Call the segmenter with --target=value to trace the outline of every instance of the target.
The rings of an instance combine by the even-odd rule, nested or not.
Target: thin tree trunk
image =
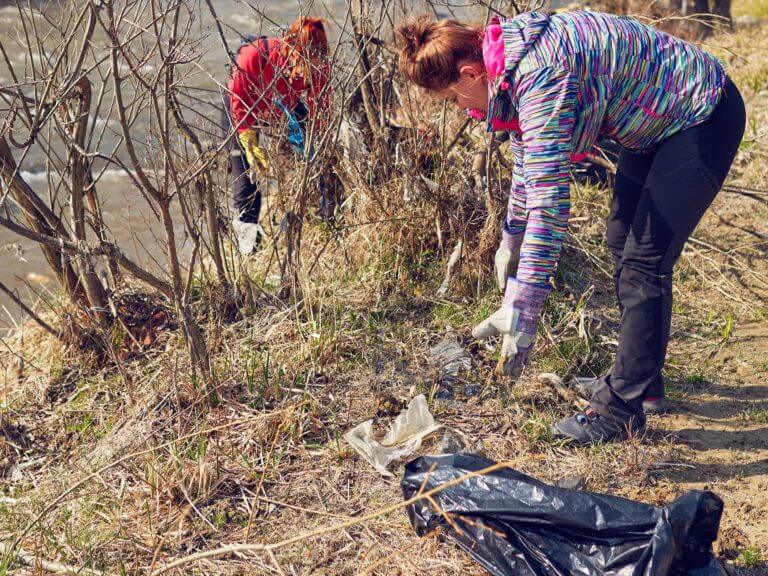
[[[356,42],[356,47],[359,54],[357,69],[360,86],[360,91],[364,109],[367,120],[377,146],[380,139],[380,129],[374,105],[371,83],[369,75],[370,69],[370,64],[367,51],[366,40],[361,27],[363,23],[350,12],[350,17],[352,21]],[[361,9],[360,19],[362,19],[362,4]]]
[[[199,176],[197,185],[201,191],[206,217],[206,223],[210,245],[210,249],[219,282],[226,288],[229,284],[221,248],[221,237],[219,230],[217,215],[216,200],[209,172],[207,170]],[[198,137],[190,128],[184,119],[179,109],[175,96],[171,96],[169,103],[177,126],[184,134],[195,150],[199,158],[204,159],[203,147]]]
[[[202,334],[193,316],[188,304],[183,300],[183,281],[178,253],[176,247],[175,235],[171,213],[169,199],[164,198],[159,207],[166,235],[168,261],[170,269],[173,299],[177,316],[181,322],[188,351],[194,368],[200,377],[202,392],[208,405],[212,407],[216,404],[216,398],[209,388],[212,376],[209,354]]]
[[[38,209],[39,197],[19,175],[11,150],[5,137],[0,137],[0,173],[8,185],[11,197],[21,208],[29,227],[32,231],[45,236],[57,237],[67,236],[63,225],[50,210],[42,211]],[[63,290],[72,301],[80,305],[88,305],[88,300],[76,273],[69,262],[69,258],[61,251],[51,246],[41,245],[41,249]]]
[[[87,175],[87,179],[85,193],[88,206],[92,219],[93,226],[96,236],[101,243],[107,243],[107,229],[103,219],[101,205],[95,192],[93,180],[89,169]],[[108,254],[104,254],[102,258],[109,274],[109,284],[108,289],[113,290],[121,283],[122,275],[119,267],[116,261]]]
[[[701,37],[707,37],[711,35],[713,31],[709,24],[712,19],[705,15],[709,14],[709,0],[694,0],[694,12],[701,20],[701,22],[696,22],[696,26]]]
[[[70,198],[71,222],[71,241],[78,243],[86,241],[84,194],[89,182],[88,176],[89,168],[87,160],[80,152],[85,146],[85,139],[90,110],[91,92],[90,82],[84,76],[77,84],[80,102],[75,109],[71,119],[64,109],[64,120],[74,120],[72,138],[76,146],[70,146],[71,187]],[[102,286],[98,280],[90,257],[79,257],[76,265],[90,305],[90,312],[100,326],[108,325],[107,302]]]
[[[712,13],[718,17],[717,22],[719,26],[724,26],[729,30],[733,30],[733,23],[731,9],[731,0],[713,0]]]

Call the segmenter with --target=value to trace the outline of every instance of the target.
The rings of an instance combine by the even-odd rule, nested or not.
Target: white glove
[[[536,334],[540,313],[550,289],[548,286],[538,286],[529,284],[510,278],[506,287],[504,304],[488,318],[476,326],[471,333],[473,337],[480,340],[499,335],[503,336],[497,371],[507,374],[511,374],[516,378],[520,375],[528,359]]]
[[[515,359],[519,350],[530,349],[533,339],[529,334],[513,331],[519,316],[519,311],[510,307],[503,306],[472,330],[472,335],[475,339],[484,340],[499,335],[503,335],[499,356],[497,371],[506,374],[512,374],[516,379],[522,370],[522,365],[518,371],[514,370]]]

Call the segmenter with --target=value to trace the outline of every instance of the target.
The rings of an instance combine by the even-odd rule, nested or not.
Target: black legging
[[[250,178],[250,166],[244,151],[235,133],[230,135],[232,128],[230,114],[230,102],[229,97],[225,95],[221,118],[221,124],[224,136],[229,138],[229,148],[228,171],[232,179],[232,191],[233,209],[241,221],[249,223],[258,223],[261,206],[261,192],[256,185]],[[298,101],[292,112],[303,125],[308,116],[308,111],[303,101]]]
[[[237,133],[232,133],[232,127],[230,115],[230,98],[225,95],[221,116],[221,124],[224,136],[229,139],[228,171],[232,179],[232,191],[233,209],[237,217],[244,222],[251,223],[258,223],[261,206],[261,193],[257,186],[250,180],[250,167],[243,149],[237,137]]]
[[[743,101],[737,87],[728,79],[720,100],[712,115],[706,122],[673,135],[658,146],[653,152],[641,154],[624,150],[620,153],[611,209],[607,225],[607,241],[615,263],[614,280],[621,313],[618,346],[615,362],[592,397],[591,404],[597,413],[624,421],[642,413],[641,402],[650,389],[663,385],[661,372],[664,364],[670,332],[672,305],[672,272],[685,244],[720,189],[728,173],[744,133],[746,115]]]

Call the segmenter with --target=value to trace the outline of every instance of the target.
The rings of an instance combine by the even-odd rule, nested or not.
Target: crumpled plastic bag
[[[408,505],[407,511],[411,524],[420,536],[438,528],[494,576],[727,576],[713,554],[711,545],[717,537],[723,506],[722,500],[712,492],[695,490],[687,492],[665,507],[658,507],[613,496],[550,486],[509,468],[503,468],[489,473],[468,478],[431,496],[439,511],[425,498]],[[494,465],[492,461],[475,455],[455,454],[418,458],[407,464],[401,485],[405,499]]]
[[[390,477],[395,477],[387,468],[391,463],[404,458],[420,448],[422,439],[433,432],[441,428],[435,421],[429,410],[425,396],[421,394],[413,398],[407,408],[398,415],[384,438],[379,442],[374,438],[373,429],[373,419],[363,422],[344,435],[345,440],[368,462],[383,476]]]
[[[440,368],[444,378],[453,381],[458,377],[460,371],[469,371],[472,367],[472,357],[457,341],[454,337],[448,336],[430,349],[429,356],[436,364]]]
[[[453,398],[453,387],[459,376],[460,372],[469,372],[472,367],[472,357],[459,343],[454,336],[449,335],[430,349],[429,354],[430,361],[439,369],[441,389],[435,395],[435,399],[446,400]],[[478,391],[476,386],[472,385],[466,388],[464,393],[468,396],[474,396]]]
[[[284,104],[280,98],[276,98],[272,101],[283,113],[286,119],[286,123],[285,130],[286,138],[294,150],[296,154],[303,158],[309,158],[313,156],[310,149],[309,151],[306,147],[305,131],[303,126],[294,113]]]

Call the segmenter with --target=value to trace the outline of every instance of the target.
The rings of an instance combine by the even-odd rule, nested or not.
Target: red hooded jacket
[[[241,47],[236,58],[232,74],[227,85],[230,97],[230,104],[233,124],[241,132],[253,127],[267,125],[283,116],[280,110],[274,103],[275,98],[280,98],[289,109],[293,109],[300,100],[304,102],[311,116],[328,105],[328,93],[324,90],[328,76],[328,64],[312,72],[311,79],[300,77],[291,78],[290,65],[280,53],[281,38],[260,38]]]

